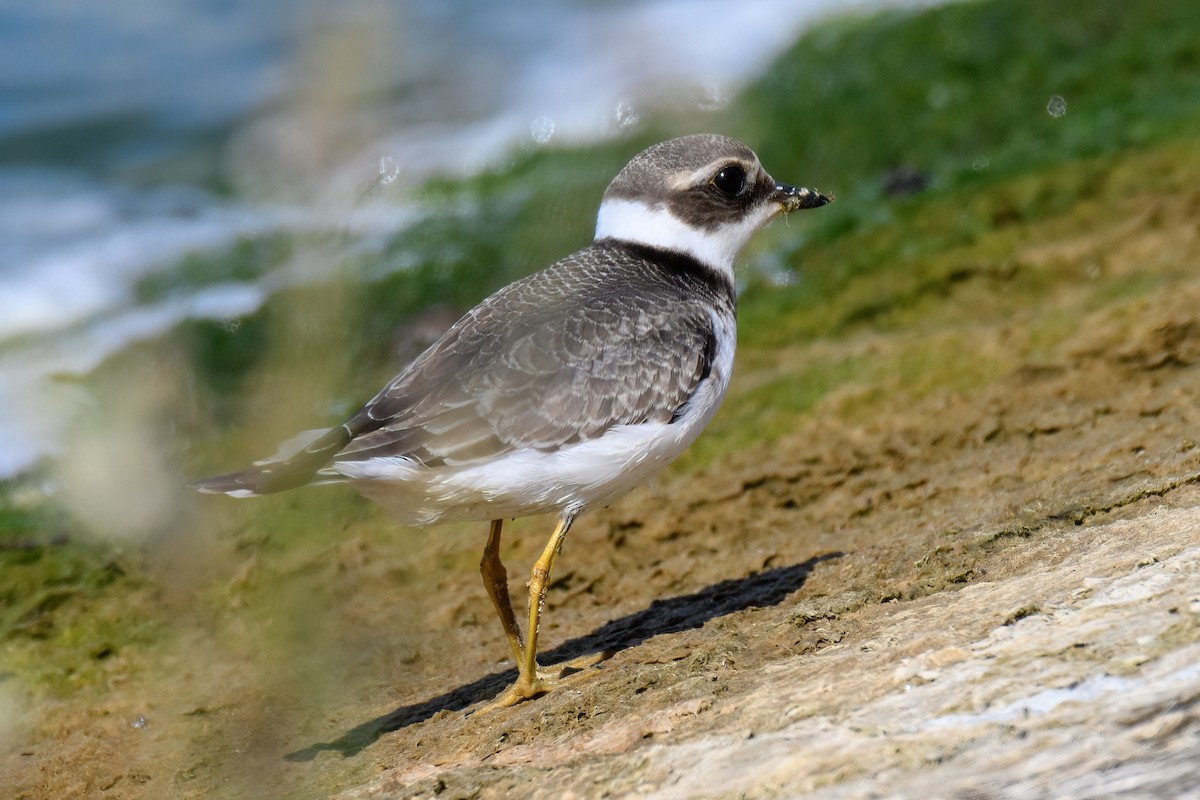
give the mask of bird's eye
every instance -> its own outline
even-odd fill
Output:
[[[740,193],[746,184],[746,173],[742,167],[735,165],[730,165],[719,171],[709,182],[723,194],[729,197],[733,197]]]

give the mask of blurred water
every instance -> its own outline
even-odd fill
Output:
[[[413,219],[402,190],[435,171],[467,173],[494,163],[512,146],[592,140],[637,123],[642,106],[673,94],[696,104],[720,105],[739,84],[757,74],[817,15],[849,5],[828,0],[538,0],[517,4],[470,0],[122,0],[99,4],[78,0],[0,1],[0,478],[16,473],[57,448],[76,396],[65,376],[83,373],[132,340],[157,334],[186,317],[225,317],[251,312],[279,282],[211,286],[139,304],[133,287],[145,274],[173,269],[187,252],[217,252],[239,238],[286,230],[350,230],[384,237]],[[389,191],[364,197],[362,188],[373,184]]]

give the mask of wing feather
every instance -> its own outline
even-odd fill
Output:
[[[334,461],[359,461],[377,457],[406,456],[431,466],[491,458],[519,448],[548,449],[597,436],[615,425],[672,421],[709,369],[712,356],[714,297],[698,296],[693,288],[665,273],[660,283],[647,282],[645,262],[616,255],[599,264],[567,259],[548,270],[506,287],[457,323],[446,335],[360,411],[346,426],[358,433]]]

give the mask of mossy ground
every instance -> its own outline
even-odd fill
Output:
[[[707,709],[761,678],[761,668],[886,634],[886,608],[978,582],[1028,574],[1040,558],[1061,559],[1056,530],[1103,521],[1153,502],[1184,503],[1199,471],[1195,429],[1200,195],[1200,35],[1191,4],[988,2],[824,23],[717,117],[653,120],[633,138],[587,149],[518,153],[506,170],[424,189],[434,220],[370,256],[345,257],[336,242],[250,241],[219,257],[195,257],[142,289],[148,302],[187,285],[259,275],[304,251],[340,258],[336,280],[284,290],[258,313],[229,323],[195,322],[115,357],[87,381],[95,411],[79,421],[79,453],[95,458],[141,437],[159,455],[102,462],[114,478],[48,500],[45,484],[61,487],[79,473],[54,465],[7,485],[0,515],[0,772],[19,797],[318,796],[365,782],[378,770],[452,764],[486,796],[489,759],[599,729],[633,707],[646,719],[693,700]],[[479,721],[462,710],[500,690],[505,647],[475,573],[484,531],[472,525],[400,532],[367,503],[337,487],[237,503],[185,494],[185,479],[261,457],[294,431],[336,420],[395,369],[396,325],[435,300],[456,310],[587,240],[602,184],[640,144],[680,132],[680,125],[725,130],[752,142],[776,177],[836,192],[838,203],[771,229],[750,254],[741,300],[738,368],[728,401],[708,432],[653,488],[579,521],[550,594],[547,644],[561,658],[609,649],[607,667],[540,701]],[[504,548],[515,592],[547,533],[545,519],[511,523]],[[926,190],[900,197],[884,191],[888,173],[903,166],[921,174]],[[147,510],[128,489],[167,482],[166,502]],[[526,785],[528,767],[497,773],[494,791]],[[696,707],[691,732],[721,729]],[[1062,118],[1044,110],[1054,94],[1068,101]]]

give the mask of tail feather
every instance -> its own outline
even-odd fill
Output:
[[[351,432],[345,426],[337,426],[323,433],[294,454],[286,458],[259,462],[251,469],[209,477],[193,483],[192,487],[201,492],[213,494],[226,494],[236,497],[248,497],[284,491],[311,483],[317,472],[329,462],[351,439]]]

